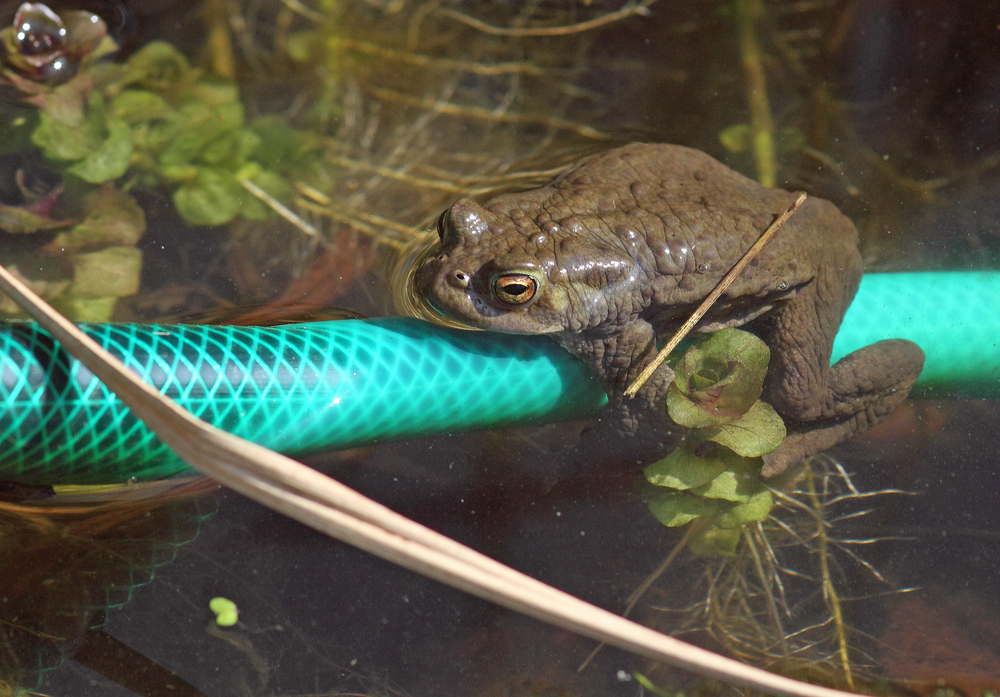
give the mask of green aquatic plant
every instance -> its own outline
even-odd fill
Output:
[[[733,554],[741,536],[740,527],[746,523],[765,520],[774,504],[771,493],[761,480],[762,456],[776,449],[785,437],[785,426],[772,406],[760,400],[770,352],[762,340],[747,332],[734,329],[724,329],[709,336],[688,349],[674,366],[675,378],[668,391],[666,405],[669,416],[675,422],[690,429],[682,443],[665,458],[645,468],[646,487],[644,494],[652,514],[669,528],[700,521],[697,532],[688,543],[697,552]]]
[[[65,172],[93,185],[127,178],[129,186],[153,188],[165,185],[172,190],[173,202],[179,214],[192,225],[223,225],[237,216],[259,220],[273,216],[276,212],[250,192],[247,182],[276,202],[289,199],[292,192],[282,172],[293,170],[301,175],[308,170],[319,141],[308,133],[294,130],[278,117],[265,117],[248,124],[235,83],[208,79],[170,44],[154,40],[121,64],[101,63],[67,83],[50,90],[34,101],[40,108],[30,138],[48,160]]]

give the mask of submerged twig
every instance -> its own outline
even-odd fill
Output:
[[[245,177],[242,177],[237,180],[241,185],[262,202],[304,233],[315,237],[318,233],[314,226],[304,220],[296,214],[255,184]]]
[[[757,256],[763,247],[807,198],[807,194],[801,192],[792,204],[777,217],[719,283],[652,361],[627,388],[624,394],[628,397],[633,397],[654,372],[711,308],[734,281],[750,261]]]

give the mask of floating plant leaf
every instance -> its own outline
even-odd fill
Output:
[[[775,450],[780,446],[786,435],[786,429],[781,418],[771,406],[762,401],[757,401],[743,416],[738,419],[725,423],[718,427],[718,432],[711,436],[711,440],[724,446],[745,457],[752,458],[760,457]]]
[[[733,153],[738,153],[746,151],[749,147],[752,139],[753,133],[751,126],[746,123],[739,123],[730,126],[722,130],[718,135],[719,142],[729,151]]]
[[[128,59],[122,85],[136,84],[154,92],[162,92],[174,89],[186,82],[192,82],[195,77],[195,72],[185,56],[172,45],[162,41],[151,41]]]
[[[106,139],[94,150],[67,170],[90,183],[98,184],[112,180],[124,174],[129,166],[133,150],[132,133],[127,123],[120,119],[112,118],[107,121],[108,134]]]
[[[261,142],[253,154],[254,159],[267,169],[276,170],[286,170],[290,168],[300,170],[309,165],[308,159],[317,153],[321,140],[313,133],[292,129],[283,118],[276,116],[268,116],[255,119],[249,127],[261,138]]]
[[[102,123],[94,118],[89,118],[81,125],[73,125],[56,119],[46,111],[39,113],[39,124],[32,134],[31,141],[40,148],[45,156],[51,159],[70,161],[80,160],[95,150],[102,141]]]
[[[247,162],[250,156],[261,142],[261,138],[251,131],[244,129],[235,129],[224,133],[209,143],[202,151],[199,156],[200,161],[213,166],[225,166],[229,168],[238,168]]]
[[[213,109],[201,104],[186,104],[179,111],[173,122],[182,127],[175,131],[176,135],[159,157],[160,164],[165,167],[183,165],[196,161],[200,161],[208,145],[227,132],[240,128],[243,124],[243,107],[237,102]]]

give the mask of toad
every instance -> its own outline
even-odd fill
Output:
[[[763,187],[696,149],[664,144],[633,144],[583,159],[542,188],[498,196],[481,205],[469,199],[458,200],[438,219],[439,242],[417,269],[417,290],[438,310],[473,326],[499,332],[546,335],[590,366],[608,393],[616,431],[638,441],[663,443],[676,431],[665,414],[664,399],[674,372],[662,364],[634,398],[624,397],[624,390],[657,353],[657,341],[677,328],[794,198],[790,192]],[[866,346],[830,365],[832,342],[863,275],[857,232],[851,221],[828,201],[809,197],[727,290],[696,330],[704,332],[743,325],[764,339],[772,351],[763,397],[785,419],[789,435],[779,449],[765,457],[764,475],[773,476],[798,461],[872,426],[903,402],[923,366],[923,352],[907,340],[885,340]]]

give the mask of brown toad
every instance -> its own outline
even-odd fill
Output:
[[[479,328],[510,333],[547,335],[591,366],[608,393],[621,431],[639,440],[670,433],[662,402],[674,374],[664,364],[632,400],[622,392],[656,353],[656,338],[677,328],[794,197],[790,192],[761,186],[699,151],[673,145],[633,144],[584,159],[543,188],[498,196],[483,205],[462,198],[440,217],[440,241],[417,271],[418,290],[440,311]],[[784,417],[790,435],[777,451],[766,457],[765,474],[773,475],[807,455],[822,450],[878,422],[905,398],[923,366],[923,353],[914,343],[902,340],[881,341],[854,352],[830,367],[832,341],[861,280],[862,266],[855,227],[831,202],[809,197],[736,280],[697,329],[704,332],[746,324],[769,344],[772,354],[763,397]]]

